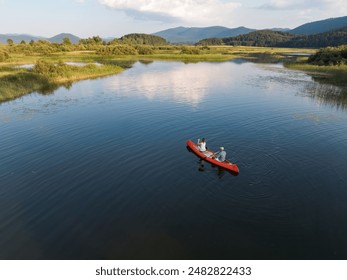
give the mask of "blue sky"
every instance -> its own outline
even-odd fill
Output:
[[[260,0],[143,0],[11,0],[0,0],[0,34],[14,33],[19,34],[27,34],[50,37],[63,32],[72,33],[83,38],[98,35],[104,37],[117,37],[134,32],[143,33],[152,33],[177,26],[198,27],[220,25],[232,28],[240,26],[245,26],[249,28],[261,29],[278,27],[283,28],[294,28],[304,23],[334,17],[347,16],[347,6],[344,0]]]

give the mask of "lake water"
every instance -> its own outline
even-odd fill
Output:
[[[189,64],[174,62],[135,63],[133,67],[118,75],[75,83],[68,89],[63,87],[48,95],[33,94],[0,105],[0,259],[347,259],[347,116],[344,88],[318,82],[305,73],[286,69],[280,64],[256,64],[236,60],[222,63],[201,63]],[[199,160],[185,145],[186,139],[206,138],[208,148],[215,150],[224,145],[230,160],[237,163],[241,174],[234,176]]]
[[[85,66],[89,64],[99,66],[103,65],[101,64],[96,62],[94,63],[75,62],[64,62],[64,64],[72,66],[78,66],[80,67]],[[30,69],[34,68],[35,64],[24,64],[15,66],[13,67],[17,68]]]

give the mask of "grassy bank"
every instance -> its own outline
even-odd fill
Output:
[[[52,62],[62,61],[65,62],[71,61],[88,63],[97,61],[112,60],[139,60],[144,59],[185,61],[189,60],[196,61],[223,61],[235,58],[249,57],[253,55],[262,54],[267,54],[277,56],[282,56],[288,53],[303,53],[314,53],[315,51],[311,49],[299,49],[277,48],[254,47],[240,46],[212,46],[208,47],[194,46],[164,46],[162,47],[155,47],[149,54],[117,54],[117,55],[106,53],[101,54],[97,51],[82,51],[60,52],[46,54],[38,53],[27,54],[21,53],[10,53],[10,57],[6,61],[0,62],[0,66],[10,66],[24,64],[32,64],[41,59]]]
[[[37,69],[38,63],[33,70],[8,67],[0,67],[0,102],[11,100],[32,92],[36,91],[40,93],[45,93],[52,92],[60,86],[70,84],[75,81],[100,77],[120,73],[124,69],[116,65],[102,65],[98,66],[93,64],[88,64],[85,66],[75,66],[67,65],[61,62],[57,64],[44,62],[46,68],[43,67],[41,62],[41,69]]]
[[[308,58],[304,58],[296,61],[296,62],[285,63],[286,67],[297,70],[304,71],[312,75],[313,78],[319,80],[323,82],[330,83],[336,85],[340,85],[347,86],[346,76],[347,78],[347,46],[343,45],[338,47],[329,47],[318,50],[316,53]]]
[[[325,66],[320,66],[309,64],[308,65],[307,60],[300,60],[302,61],[295,62],[291,62],[285,63],[285,66],[292,69],[310,72],[323,73],[323,74],[334,73],[346,72],[347,70],[347,65],[343,65]]]
[[[285,58],[290,53],[314,53],[316,50],[308,49],[295,49],[275,48],[255,47],[239,46],[235,47],[231,46],[221,46],[199,47],[194,47],[190,46],[188,47],[168,47],[164,49],[155,51],[155,53],[146,55],[121,56],[117,56],[117,59],[154,60],[172,61],[195,62],[204,61],[217,62],[226,61],[237,58],[243,58],[257,60],[259,56],[264,55],[280,58]]]
[[[328,83],[339,86],[347,86],[347,65],[342,65],[320,66],[314,65],[307,63],[307,59],[296,62],[289,62],[284,64],[284,66],[290,69],[301,71],[303,71],[309,74],[316,80],[321,82]]]
[[[40,75],[34,73],[24,72],[18,72],[18,73],[6,75],[0,77],[0,102],[11,100],[24,95],[31,92],[36,91],[43,91],[51,87],[51,82],[46,78]]]
[[[52,83],[60,84],[62,83],[73,82],[81,80],[96,78],[104,76],[112,75],[113,74],[117,74],[123,71],[123,68],[116,65],[109,64],[105,65],[88,64],[84,66],[75,66],[67,65],[63,63],[59,64],[56,66],[58,69],[58,73],[53,76],[51,72],[45,73],[39,73],[49,78]],[[35,64],[34,71],[37,66],[39,64]],[[62,71],[59,72],[60,68]]]

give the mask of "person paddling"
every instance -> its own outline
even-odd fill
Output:
[[[201,141],[198,140],[199,151],[202,152],[206,152],[206,144],[205,137],[204,139],[203,137]]]
[[[224,148],[225,147],[220,147],[220,150],[219,151],[215,153],[216,157],[216,161],[217,160],[220,162],[224,162],[226,158],[226,152]]]

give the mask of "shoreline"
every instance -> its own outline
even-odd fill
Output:
[[[46,94],[52,92],[62,86],[66,85],[70,86],[72,83],[83,80],[92,79],[118,74],[124,71],[124,69],[115,65],[105,65],[97,66],[89,64],[82,66],[69,66],[65,64],[67,71],[60,76],[52,77],[43,74],[37,73],[30,69],[9,69],[6,73],[5,71],[0,71],[0,102],[10,101],[36,91],[36,92]],[[0,67],[0,70],[4,70],[4,67]]]
[[[308,64],[305,60],[307,59],[296,54],[304,53],[308,55],[317,52],[313,49],[270,48],[262,47],[249,47],[241,46],[235,47],[229,46],[207,47],[203,48],[199,47],[188,47],[188,49],[198,48],[200,53],[182,53],[182,47],[170,47],[152,54],[140,55],[102,55],[98,54],[94,51],[77,51],[53,53],[44,55],[40,54],[29,55],[19,54],[11,54],[9,59],[0,63],[0,103],[18,98],[36,91],[46,92],[53,91],[61,86],[83,80],[103,77],[118,74],[129,68],[137,61],[181,61],[185,63],[210,62],[221,62],[236,59],[245,59],[251,61],[268,63],[283,62],[284,67],[326,77],[345,76],[347,72],[347,66],[317,66]],[[52,66],[57,65],[64,68],[52,74],[50,69],[45,69],[46,73],[36,73],[31,69],[20,68],[15,66],[30,64],[36,64],[42,61]],[[64,64],[68,62],[86,63],[82,66],[75,66]]]

